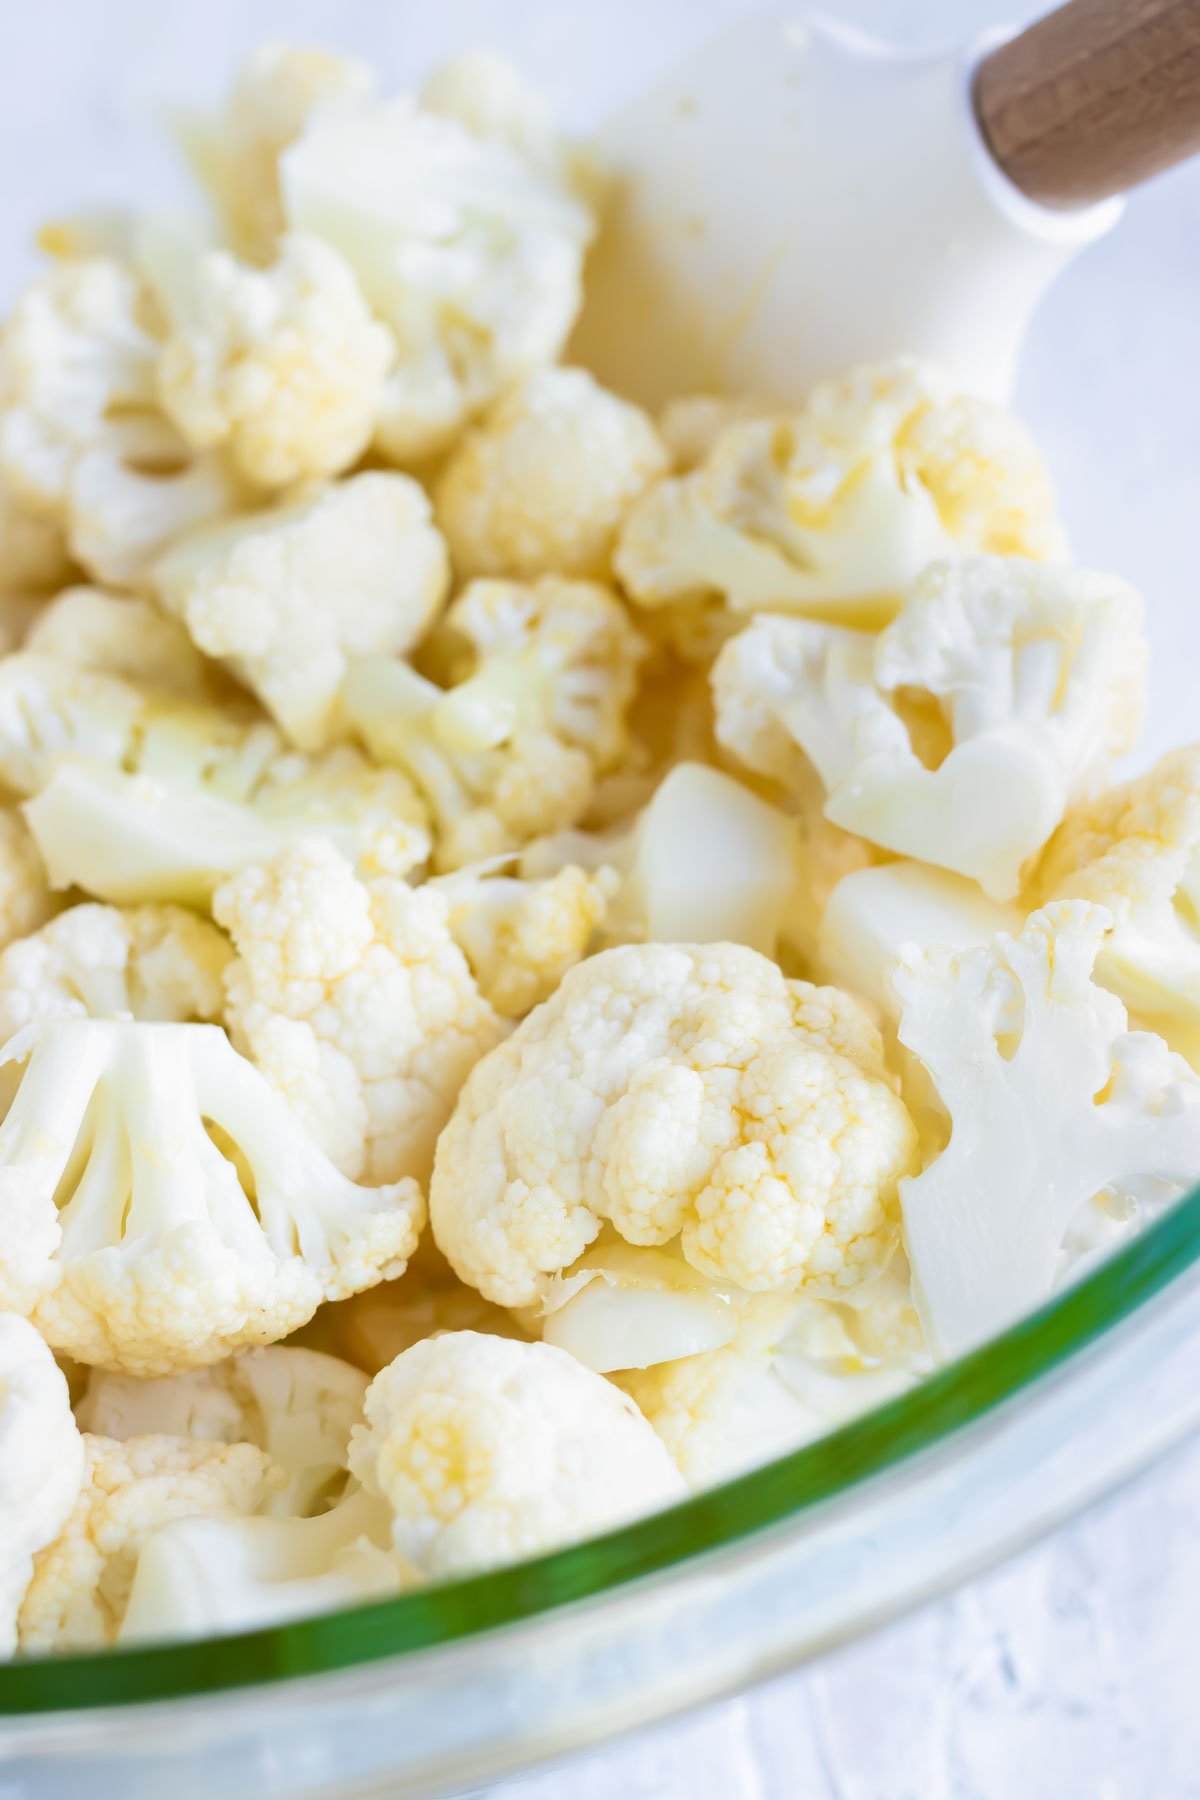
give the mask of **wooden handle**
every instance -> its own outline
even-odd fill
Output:
[[[1077,208],[1118,194],[1200,151],[1200,0],[1073,0],[988,55],[977,69],[974,99],[981,130],[998,164],[1019,189],[1035,201],[1054,208]]]

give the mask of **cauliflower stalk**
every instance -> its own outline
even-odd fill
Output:
[[[24,1318],[0,1311],[0,1664],[13,1654],[17,1643],[17,1616],[34,1572],[34,1557],[59,1534],[74,1506],[84,1477],[84,1447],[71,1410],[67,1383],[44,1340]]]
[[[761,617],[725,647],[713,673],[718,738],[750,767],[785,783],[801,783],[811,762],[826,789],[825,815],[832,823],[890,851],[967,874],[997,901],[1016,896],[1025,865],[1043,846],[1072,802],[1090,791],[1137,735],[1144,701],[1146,656],[1139,597],[1116,579],[1011,559],[989,558],[936,564],[915,583],[895,621],[878,636],[800,620]]]
[[[244,1345],[277,1341],[305,1322],[321,1303],[402,1274],[425,1217],[421,1192],[410,1179],[370,1189],[358,1187],[337,1171],[276,1092],[215,1026],[67,1020],[37,1025],[8,1043],[5,1058],[29,1058],[0,1134],[0,1306],[30,1316],[52,1346],[79,1361],[151,1376],[212,1362]]]
[[[1129,1231],[1200,1177],[1200,1078],[1154,1034],[1128,1030],[1124,1006],[1092,983],[1092,967],[1112,916],[1084,902],[1059,902],[1032,916],[1022,933],[962,951],[909,949],[892,979],[902,1005],[899,1039],[924,1064],[951,1119],[950,1141],[921,1174],[900,1182],[904,1230],[919,1310],[930,1342],[944,1356],[964,1352],[1042,1302],[1096,1241],[1123,1235],[1105,1230],[1106,1221]]]
[[[1020,424],[1001,409],[960,394],[949,372],[929,363],[903,358],[859,369],[814,389],[803,412],[789,418],[751,418],[720,432],[697,469],[660,485],[635,506],[622,531],[614,564],[624,588],[643,607],[693,607],[718,595],[735,614],[767,610],[878,628],[894,616],[905,589],[928,562],[962,552],[1039,558],[1059,553],[1063,544],[1050,483],[1039,453]]]
[[[678,1241],[683,1257],[699,1273],[752,1291],[845,1289],[877,1272],[894,1249],[898,1228],[896,1182],[914,1163],[915,1130],[884,1069],[880,1039],[863,1010],[848,995],[786,980],[775,965],[747,948],[722,943],[709,947],[633,945],[603,952],[568,972],[558,990],[472,1071],[438,1144],[430,1195],[434,1238],[459,1275],[499,1304],[528,1307],[545,1301],[555,1282],[595,1241],[607,1220],[630,1245],[663,1246]]]

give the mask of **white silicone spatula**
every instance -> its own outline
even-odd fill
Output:
[[[617,116],[602,141],[619,177],[618,193],[588,275],[588,299],[571,351],[615,388],[653,406],[680,392],[710,391],[800,399],[815,379],[859,361],[911,349],[950,361],[975,391],[1002,399],[1009,390],[1026,321],[1046,288],[1077,251],[1114,226],[1127,188],[1200,148],[1200,0],[1075,0],[1018,36],[1003,31],[959,51],[928,55],[902,53],[820,17],[750,16],[712,41]]]

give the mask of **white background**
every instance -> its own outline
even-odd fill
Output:
[[[505,1785],[503,1800],[875,1800],[1186,1800],[1200,1793],[1200,1451],[1191,1451],[1010,1567],[873,1641],[766,1689],[570,1767]],[[7,296],[33,263],[28,241],[41,217],[91,201],[161,200],[180,192],[179,175],[156,130],[161,103],[215,96],[240,52],[268,37],[340,45],[370,57],[388,80],[401,83],[450,50],[485,43],[509,48],[568,118],[589,125],[687,43],[741,10],[729,0],[425,0],[5,0],[0,3],[0,294]],[[1079,560],[1116,569],[1143,587],[1155,660],[1147,750],[1193,737],[1200,652],[1200,593],[1195,542],[1200,510],[1200,169],[1163,179],[1135,199],[1117,235],[1087,253],[1048,300],[1031,336],[1017,399],[1051,456]],[[945,42],[1033,9],[1014,0],[834,0],[837,16],[908,42]]]

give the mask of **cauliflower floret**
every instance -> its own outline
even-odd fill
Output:
[[[526,163],[549,174],[591,206],[603,203],[608,179],[593,150],[566,138],[555,124],[546,101],[507,58],[488,49],[463,53],[436,68],[422,86],[419,103],[423,110],[457,121],[480,140],[509,145]]]
[[[398,661],[353,664],[343,695],[343,712],[378,760],[404,768],[425,796],[435,820],[435,865],[445,871],[511,852],[537,836],[574,824],[584,813],[600,776],[620,762],[628,746],[627,720],[645,647],[616,594],[599,584],[542,579],[530,585],[493,581],[471,582],[450,608],[444,621],[447,635],[467,645],[467,654],[452,668],[453,685],[445,691]]]
[[[249,1349],[213,1366],[149,1380],[93,1369],[75,1415],[83,1431],[121,1441],[157,1433],[222,1444],[251,1443],[264,1450],[287,1477],[287,1485],[272,1495],[264,1510],[279,1516],[306,1517],[320,1512],[345,1488],[348,1470],[347,1453],[351,1429],[360,1418],[368,1378],[357,1368],[333,1356],[284,1344]]]
[[[909,949],[892,979],[902,1005],[899,1039],[924,1064],[953,1122],[949,1143],[921,1175],[900,1182],[905,1235],[918,1305],[929,1341],[942,1355],[958,1355],[1047,1299],[1057,1281],[1078,1271],[1078,1250],[1092,1248],[1092,1220],[1122,1228],[1099,1236],[1125,1236],[1200,1177],[1200,1078],[1158,1036],[1128,1030],[1126,1010],[1116,998],[1093,985],[1090,971],[1112,915],[1085,902],[1067,901],[1033,915],[1020,935],[962,951]]]
[[[694,605],[718,594],[735,613],[766,609],[877,627],[895,615],[903,591],[928,562],[957,552],[1046,557],[1064,548],[1048,476],[1036,447],[1018,422],[999,408],[959,394],[948,371],[903,357],[817,387],[796,417],[752,420],[723,431],[696,472],[661,484],[631,511],[613,560],[621,582],[642,606]]]
[[[304,1334],[320,1331],[329,1333],[326,1341],[358,1367],[374,1375],[415,1344],[436,1334],[469,1330],[494,1336],[527,1337],[513,1315],[485,1300],[476,1290],[459,1281],[427,1232],[423,1237],[402,1281],[386,1283],[322,1310]]]
[[[44,1340],[26,1320],[9,1313],[0,1313],[0,1664],[16,1649],[18,1611],[33,1574],[33,1557],[57,1536],[72,1510],[84,1478],[84,1448],[72,1413],[67,1383]]]
[[[764,400],[746,396],[732,397],[707,394],[680,396],[664,405],[657,422],[659,432],[668,449],[677,474],[689,472],[705,461],[721,436],[733,426],[778,416],[780,408]]]
[[[504,575],[528,579],[543,575],[604,576],[614,537],[630,505],[667,470],[669,458],[648,416],[639,408],[605,391],[582,369],[551,368],[538,371],[503,397],[480,425],[468,433],[440,475],[434,494],[437,519],[446,537],[459,576]]]
[[[429,503],[420,485],[403,475],[370,472],[330,487],[314,499],[210,528],[178,543],[154,570],[154,585],[163,605],[183,619],[194,641],[209,655],[229,658],[237,674],[257,693],[293,743],[313,749],[329,741],[341,683],[350,659],[405,652],[420,640],[441,605],[450,579],[445,543],[431,521]]]
[[[531,1556],[612,1528],[682,1498],[686,1490],[671,1457],[628,1397],[557,1349],[469,1332],[447,1333],[413,1346],[374,1379],[367,1393],[364,1424],[351,1437],[351,1467],[368,1492],[386,1500],[392,1510],[394,1548],[426,1578],[447,1577]]]
[[[428,1176],[436,1138],[471,1067],[502,1035],[503,1025],[479,991],[448,929],[446,900],[428,887],[415,890],[399,880],[358,881],[350,864],[328,845],[316,839],[299,843],[269,866],[247,869],[217,890],[213,914],[230,933],[239,956],[229,971],[227,1019],[235,1041],[268,1077],[343,1171],[378,1182]]]
[[[311,115],[321,107],[370,100],[376,88],[373,72],[363,63],[321,49],[266,43],[245,60],[223,112],[215,117],[192,116],[182,119],[180,136],[194,171],[206,189],[234,251],[256,262],[268,262],[285,225],[278,170],[279,155],[301,135]]]
[[[69,578],[70,564],[60,526],[40,509],[22,504],[6,478],[0,472],[0,598],[7,602],[17,597],[53,592]],[[3,367],[0,361],[0,395],[3,391]]]
[[[194,647],[184,626],[146,598],[130,594],[112,594],[91,586],[70,586],[40,608],[23,640],[24,651],[139,683],[189,702],[215,699],[221,675]]]
[[[596,228],[592,210],[558,175],[532,163],[508,142],[480,138],[462,124],[401,99],[318,111],[279,163],[288,225],[332,243],[350,263],[370,304],[397,336],[399,361],[384,390],[376,441],[391,460],[407,464],[446,450],[464,423],[525,374],[556,360],[580,306],[582,255]]]
[[[117,1643],[142,1549],[154,1532],[174,1520],[197,1517],[234,1518],[254,1512],[282,1478],[261,1450],[249,1444],[217,1445],[167,1436],[151,1436],[120,1443],[101,1437],[84,1436],[85,1463],[81,1488],[61,1532],[36,1558],[34,1573],[19,1615],[19,1645],[24,1653],[85,1651]]]
[[[223,250],[199,258],[185,313],[166,342],[157,370],[163,408],[189,444],[202,450],[226,443],[237,469],[250,481],[269,488],[337,474],[356,461],[370,442],[383,381],[395,351],[388,329],[373,319],[348,265],[331,246],[297,235],[283,239],[277,261],[265,272],[247,268]]]
[[[552,995],[566,971],[583,958],[604,922],[620,880],[612,869],[601,868],[592,873],[570,863],[546,878],[532,881],[502,874],[486,864],[482,870],[467,868],[430,885],[447,900],[449,932],[466,957],[482,995],[503,1017],[517,1019]]]
[[[875,1273],[894,1249],[898,1228],[896,1181],[912,1166],[916,1132],[884,1069],[881,1043],[865,1012],[849,996],[785,979],[773,962],[741,946],[631,946],[605,951],[568,972],[556,994],[476,1066],[438,1143],[431,1192],[434,1238],[459,1275],[500,1305],[535,1305],[597,1237],[606,1219],[628,1243],[655,1247],[679,1239],[684,1259],[702,1274],[752,1290],[845,1289]]]
[[[36,843],[20,814],[0,805],[0,949],[40,927],[51,913],[51,900],[47,876]]]
[[[702,1489],[732,1478],[798,1448],[905,1391],[928,1368],[920,1328],[904,1284],[888,1273],[867,1286],[860,1309],[811,1298],[763,1296],[743,1311],[736,1338],[726,1346],[623,1374],[619,1381],[669,1448],[692,1489]],[[865,1315],[880,1306],[895,1329],[897,1341],[885,1354],[861,1328]]]
[[[1098,785],[1112,758],[1132,746],[1144,702],[1146,653],[1139,596],[1116,578],[1009,559],[980,558],[935,564],[914,584],[895,622],[878,636],[801,620],[761,617],[725,647],[713,673],[718,738],[750,767],[785,783],[805,780],[810,761],[826,789],[825,818],[881,847],[971,876],[996,900],[1018,893],[1023,866],[1045,843],[1071,803]]]
[[[0,1134],[0,1306],[30,1316],[51,1345],[76,1360],[142,1375],[167,1374],[213,1361],[245,1345],[282,1339],[312,1316],[319,1304],[402,1274],[424,1221],[423,1197],[411,1179],[372,1189],[357,1187],[338,1172],[270,1085],[215,1026],[69,1020],[44,1022],[9,1043],[4,1056],[29,1059]]]
[[[1195,1065],[1200,1065],[1200,763],[1200,746],[1170,752],[1145,776],[1113,788],[1071,810],[1052,839],[1037,870],[1033,889],[1039,902],[1072,897],[1103,904],[1116,922],[1100,948],[1095,978],[1123,1001],[1137,1020],[1160,1034]]]

